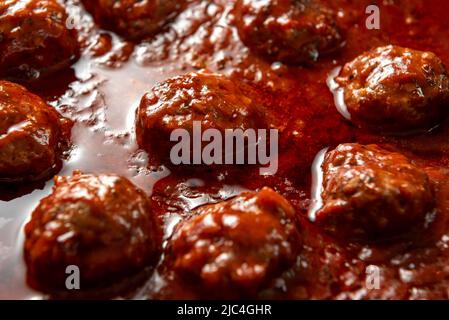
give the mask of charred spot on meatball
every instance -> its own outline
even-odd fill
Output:
[[[389,134],[406,134],[429,129],[438,124],[447,113],[449,106],[449,79],[445,67],[440,59],[433,53],[414,50],[391,45],[374,49],[363,54],[344,66],[336,81],[344,91],[344,101],[351,120],[358,126],[380,131]]]
[[[290,267],[295,262],[301,242],[294,210],[288,201],[279,194],[268,188],[264,188],[258,192],[248,192],[230,200],[220,203],[199,208],[190,219],[180,223],[169,241],[167,257],[173,262],[173,269],[183,280],[199,290],[198,294],[206,297],[225,298],[255,298],[258,292],[274,278]]]
[[[68,143],[68,137],[71,126],[71,122],[63,117],[52,107],[47,104],[39,97],[31,93],[21,86],[7,81],[0,81],[0,183],[15,183],[25,181],[34,181],[44,179],[56,171],[60,164],[62,152]]]
[[[147,0],[143,1],[139,0],[123,0],[119,1],[113,0],[83,0],[83,4],[89,12],[91,12],[98,24],[104,27],[112,30],[132,40],[138,40],[147,37],[151,37],[161,30],[166,24],[177,16],[180,12],[188,4],[189,0]]]
[[[376,145],[342,144],[327,154],[322,165],[323,175],[323,189],[322,193],[323,207],[316,212],[315,222],[320,225],[328,232],[340,238],[374,240],[383,239],[404,235],[415,226],[424,225],[426,215],[433,210],[433,191],[427,174],[410,160],[402,154],[388,151]]]
[[[155,163],[169,164],[170,151],[175,143],[170,141],[171,133],[177,129],[185,129],[192,135],[194,122],[201,123],[201,129],[204,131],[208,129],[216,129],[223,133],[227,129],[240,129],[244,131],[248,129],[262,129],[267,127],[262,108],[256,100],[255,93],[241,82],[230,79],[222,75],[202,71],[197,73],[191,73],[169,79],[157,85],[143,97],[137,112],[136,131],[138,144],[149,153],[151,158],[155,158]]]
[[[287,64],[308,64],[316,61],[320,56],[328,54],[338,49],[342,44],[342,38],[331,11],[315,0],[237,0],[235,7],[235,21],[242,42],[255,52],[273,61],[280,61]]]
[[[156,216],[152,212],[149,201],[145,194],[125,178],[114,175],[95,175],[76,173],[70,177],[56,177],[52,194],[42,200],[32,214],[31,221],[25,226],[25,258],[30,286],[45,292],[65,290],[66,268],[71,265],[78,266],[80,273],[80,282],[83,289],[105,286],[116,282],[123,276],[129,276],[150,266],[157,257],[161,237]]]
[[[76,30],[67,28],[68,16],[64,8],[55,0],[12,0],[0,2],[0,76],[12,79],[32,80],[59,70],[68,66],[79,56],[79,47]]]

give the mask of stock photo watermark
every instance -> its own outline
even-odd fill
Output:
[[[371,265],[366,267],[365,274],[366,272],[365,286],[367,290],[379,290],[381,287],[381,271],[379,267],[377,266]]]
[[[172,148],[170,152],[170,160],[175,165],[198,165],[202,164],[207,165],[257,165],[266,166],[259,169],[260,175],[275,175],[278,169],[278,146],[279,134],[277,129],[249,129],[245,130],[239,129],[225,129],[224,133],[217,129],[210,128],[203,131],[201,121],[194,121],[192,133],[185,129],[176,129],[172,131],[170,138],[170,142],[177,142]]]
[[[365,270],[365,288],[368,290],[380,290],[381,286],[381,271],[379,267],[372,265],[368,265]],[[70,291],[77,290],[81,290],[81,272],[79,267],[75,265],[70,265],[66,267],[65,272],[67,276],[66,278],[65,285],[66,289]]]
[[[365,25],[368,30],[380,30],[381,26],[380,17],[380,8],[376,5],[370,5],[366,8],[365,12],[368,16],[365,22]]]
[[[81,276],[79,267],[75,265],[69,265],[68,267],[67,265],[65,272],[67,275],[66,279],[65,284],[67,290],[79,290],[81,289],[80,276]]]

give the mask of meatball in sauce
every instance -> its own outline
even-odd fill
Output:
[[[0,1],[0,76],[14,79],[29,80],[34,80],[43,75],[47,75],[69,66],[79,55],[79,47],[76,30],[68,28],[68,16],[64,8],[55,0],[11,0],[11,1]]]
[[[431,52],[418,51],[391,45],[384,47],[380,47],[364,53],[344,66],[336,81],[344,91],[344,104],[350,116],[350,120],[359,126],[371,129],[381,133],[394,134],[405,134],[430,129],[439,123],[449,110],[449,77],[441,60]]]
[[[320,56],[328,54],[342,46],[342,37],[331,12],[320,3],[314,0],[237,0],[235,7],[235,20],[241,40],[253,51],[274,61],[279,61],[289,64],[306,64],[316,61]]]
[[[426,215],[433,210],[433,193],[429,178],[426,173],[406,157],[399,153],[388,151],[376,145],[343,144],[326,154],[322,167],[323,173],[322,199],[323,205],[316,213],[315,222],[328,232],[342,239],[352,239],[376,240],[399,236],[418,224],[424,225]]]
[[[25,227],[25,258],[30,286],[45,291],[65,291],[66,271],[67,266],[74,265],[79,268],[81,289],[105,286],[116,283],[121,277],[131,275],[151,265],[157,259],[161,241],[158,221],[145,194],[124,177],[103,174],[97,175],[76,173],[71,177],[56,177],[52,194],[42,200],[32,214],[31,219]]]
[[[243,83],[230,79],[225,76],[205,71],[190,73],[169,79],[156,85],[152,90],[143,97],[137,111],[136,130],[138,145],[146,150],[156,162],[166,162],[163,164],[169,164],[170,147],[175,143],[170,142],[170,136],[174,129],[185,129],[192,135],[194,122],[201,122],[201,130],[216,129],[222,133],[227,129],[262,129],[267,127],[262,107],[258,103],[254,92]]]
[[[287,200],[269,188],[264,188],[258,192],[248,192],[227,201],[202,207],[193,212],[191,217],[178,225],[172,237],[169,241],[166,255],[175,273],[181,277],[185,283],[197,289],[200,296],[211,298],[255,298],[260,290],[264,288],[270,281],[294,264],[301,244],[301,238],[299,232],[299,227],[294,210]]]
[[[136,40],[154,35],[158,32],[184,8],[190,0],[123,0],[119,1],[113,0],[83,0],[83,3],[87,10],[92,13],[97,23],[106,28],[113,30],[127,38]]]
[[[71,126],[71,122],[63,117],[52,107],[47,104],[39,97],[31,93],[22,86],[6,81],[0,81],[0,183],[12,183],[38,180],[46,178],[56,171],[61,163],[61,156],[67,143]]]

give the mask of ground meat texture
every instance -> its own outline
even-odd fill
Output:
[[[11,0],[0,2],[0,76],[17,79],[35,79],[42,75],[48,74],[70,65],[79,55],[79,47],[76,30],[67,28],[67,22],[68,16],[64,8],[56,0]]]
[[[87,10],[91,12],[98,23],[106,28],[113,30],[122,35],[130,39],[139,39],[152,36],[158,32],[184,8],[190,0],[123,0],[119,1],[113,0],[83,0],[83,3]]]
[[[417,130],[428,129],[437,124],[447,112],[449,104],[449,79],[442,61],[434,54],[391,45],[374,49],[359,56],[354,60],[345,65],[337,79],[337,83],[344,89],[344,99],[347,110],[353,122],[359,126],[382,131],[385,133],[396,134],[412,133]]]
[[[367,240],[378,240],[403,235],[415,225],[424,224],[425,216],[433,210],[433,200],[432,188],[426,173],[401,154],[385,150],[376,145],[343,144],[327,154],[322,165],[323,175],[322,207],[316,214],[315,222],[323,227],[326,231],[343,239],[357,238]]]
[[[117,283],[124,275],[130,275],[151,265],[157,256],[160,244],[160,233],[157,221],[146,195],[125,178],[113,175],[92,175],[76,173],[70,177],[56,177],[52,194],[42,200],[32,214],[31,221],[25,226],[25,257],[30,285],[42,291],[65,290],[66,267],[73,264],[79,268],[81,289],[85,289]]]
[[[186,129],[193,137],[193,121],[201,122],[202,131],[212,128],[224,133],[225,129],[264,129],[267,125],[264,120],[262,108],[256,101],[254,93],[242,83],[217,74],[205,72],[197,72],[184,75],[169,79],[157,85],[142,98],[137,114],[136,132],[139,145],[148,152],[150,156],[157,157],[168,163],[171,147],[178,142],[170,142],[170,136],[174,129]]]
[[[321,56],[337,50],[342,44],[342,37],[337,27],[332,13],[317,1],[305,0],[237,0],[235,8],[235,20],[241,40],[253,51],[274,61],[279,61],[289,64],[307,64],[315,61]]]
[[[295,261],[301,243],[294,210],[287,200],[269,188],[265,188],[258,192],[249,192],[227,201],[213,205],[208,205],[197,210],[191,218],[179,224],[168,244],[167,258],[173,260],[174,271],[197,290],[199,295],[210,298],[254,298],[260,289],[264,287],[268,282],[291,266]]]
[[[43,179],[54,172],[59,167],[62,146],[66,144],[68,132],[71,126],[70,121],[61,117],[55,109],[45,103],[42,99],[28,91],[22,86],[6,81],[0,81],[0,183],[18,182]]]

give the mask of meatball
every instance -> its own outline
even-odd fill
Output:
[[[294,210],[287,200],[269,188],[264,188],[259,192],[248,192],[230,200],[220,203],[199,208],[191,218],[179,224],[169,242],[167,257],[173,260],[173,270],[183,279],[199,290],[205,297],[230,298],[255,297],[260,289],[266,286],[268,282],[291,266],[295,262],[301,243]]]
[[[22,86],[6,81],[0,81],[0,182],[15,182],[37,180],[45,178],[56,170],[61,162],[60,158],[63,146],[67,144],[67,136],[72,123],[60,116],[54,108],[46,104],[42,99],[28,91]]]
[[[55,0],[11,0],[0,2],[0,76],[18,79],[34,79],[68,66],[79,54],[79,47],[76,30],[67,28],[67,23],[68,16],[64,8]]]
[[[31,220],[25,227],[25,259],[27,266],[29,282],[34,287],[44,291],[65,290],[66,268],[72,265],[79,267],[81,290],[115,283],[122,276],[129,275],[151,265],[159,252],[160,234],[156,217],[152,212],[149,201],[144,193],[137,188],[127,179],[114,175],[93,175],[76,173],[70,177],[56,177],[52,194],[42,200],[32,214]]]
[[[376,48],[361,55],[351,62],[345,65],[336,81],[344,91],[344,101],[348,112],[352,121],[359,126],[382,131],[391,134],[402,134],[430,128],[436,125],[447,112],[449,104],[449,79],[445,68],[441,60],[434,54],[391,45],[384,47]]]
[[[174,129],[186,129],[192,136],[194,122],[201,122],[201,130],[216,129],[223,133],[227,129],[261,129],[267,126],[262,115],[262,109],[256,101],[254,93],[242,83],[237,82],[218,74],[209,73],[205,72],[191,73],[169,79],[157,85],[142,98],[137,114],[136,132],[139,145],[154,157],[159,157],[155,161],[168,160],[171,148],[176,142],[170,142],[170,136]]]
[[[113,0],[83,0],[83,3],[87,10],[91,12],[95,19],[99,24],[116,32],[130,39],[139,39],[152,36],[158,32],[171,20],[178,15],[181,10],[185,8],[189,0],[123,0],[119,1]]]
[[[338,49],[342,44],[342,38],[330,11],[316,1],[312,0],[238,0],[235,6],[235,20],[241,40],[251,49],[271,60],[283,62],[287,64],[305,64],[316,61],[320,56],[328,54]]]
[[[342,144],[326,155],[322,168],[323,172],[323,189],[322,194],[323,206],[316,213],[316,223],[322,226],[328,232],[342,238],[347,238],[372,240],[379,236],[386,238],[401,235],[412,227],[424,221],[426,216],[433,208],[433,193],[427,174],[410,160],[401,154],[385,150],[376,145]]]

